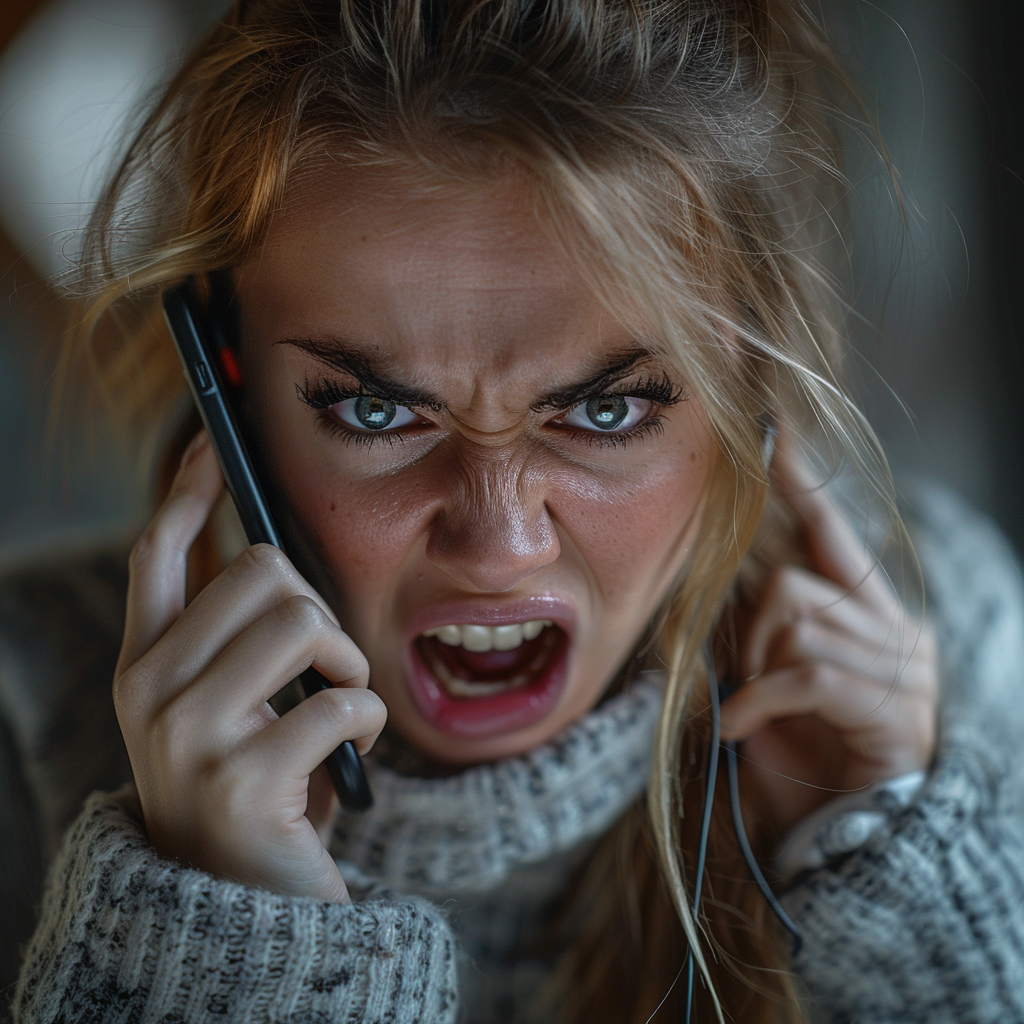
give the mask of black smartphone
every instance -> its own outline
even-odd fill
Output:
[[[240,432],[223,381],[237,374],[233,351],[227,341],[228,336],[215,311],[208,311],[198,304],[191,281],[165,290],[163,294],[164,313],[196,404],[208,432],[249,543],[267,543],[283,549],[279,535]],[[349,810],[364,811],[373,805],[373,796],[359,755],[350,741],[345,741],[325,761],[342,806]],[[332,685],[327,679],[312,667],[298,677],[306,697]]]

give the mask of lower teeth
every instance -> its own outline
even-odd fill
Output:
[[[452,696],[463,697],[480,697],[492,695],[517,689],[527,685],[530,680],[529,674],[521,673],[506,681],[494,682],[471,682],[454,676],[446,666],[438,660],[432,667],[434,673]]]

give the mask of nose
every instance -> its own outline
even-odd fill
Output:
[[[465,460],[459,467],[452,467],[444,500],[429,526],[426,550],[427,559],[441,568],[461,588],[486,593],[507,592],[559,557],[560,549],[558,536],[546,502],[546,475],[542,468],[495,457],[492,452],[486,459]]]

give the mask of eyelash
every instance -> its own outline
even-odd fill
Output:
[[[664,409],[686,399],[683,389],[673,384],[666,375],[656,378],[643,378],[631,386],[615,388],[583,399],[616,396],[646,400]],[[665,429],[661,415],[650,415],[628,431],[616,433],[580,430],[572,430],[569,435],[579,443],[605,448],[624,448],[644,437],[661,435]],[[567,409],[560,410],[563,415],[580,403],[575,403]]]
[[[348,445],[364,445],[369,447],[379,441],[386,442],[391,448],[397,443],[404,444],[404,437],[401,431],[360,432],[350,429],[330,414],[329,407],[351,398],[362,397],[377,397],[389,400],[388,396],[369,391],[361,387],[353,388],[340,385],[337,381],[321,376],[312,382],[307,378],[302,385],[295,385],[299,399],[318,412],[316,428],[328,430],[332,436],[338,437]],[[441,406],[431,407],[437,409]]]
[[[320,377],[311,383],[308,379],[296,388],[299,399],[319,413],[317,420],[317,429],[326,429],[349,445],[363,445],[370,447],[378,441],[386,442],[390,447],[405,441],[402,431],[363,432],[350,429],[329,413],[330,406],[355,397],[375,397],[391,400],[388,396],[368,391],[361,387],[345,387],[330,378]],[[653,414],[629,430],[619,433],[566,429],[571,437],[580,443],[606,448],[626,448],[631,443],[643,437],[663,434],[664,426],[661,416]],[[666,375],[659,378],[642,379],[631,387],[615,389],[588,397],[593,398],[619,395],[626,397],[644,399],[665,409],[687,399],[683,389],[672,383]],[[563,415],[580,403],[561,410]],[[431,410],[438,411],[441,405],[430,405]],[[421,407],[406,406],[413,411]]]
[[[662,418],[658,416],[652,416],[627,431],[617,433],[580,430],[573,432],[571,436],[580,443],[603,448],[625,448],[635,441],[646,436],[662,434],[664,429]],[[631,394],[622,393],[629,397],[644,397]],[[611,392],[607,394],[619,394],[616,392]]]

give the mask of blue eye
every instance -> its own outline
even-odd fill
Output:
[[[648,399],[618,394],[608,394],[595,397],[572,408],[562,419],[565,424],[590,431],[607,433],[614,432],[626,432],[636,426],[648,416],[654,403]]]
[[[328,407],[331,414],[338,420],[350,428],[362,431],[378,431],[396,430],[416,422],[420,418],[409,409],[381,397],[364,395],[349,398]]]

